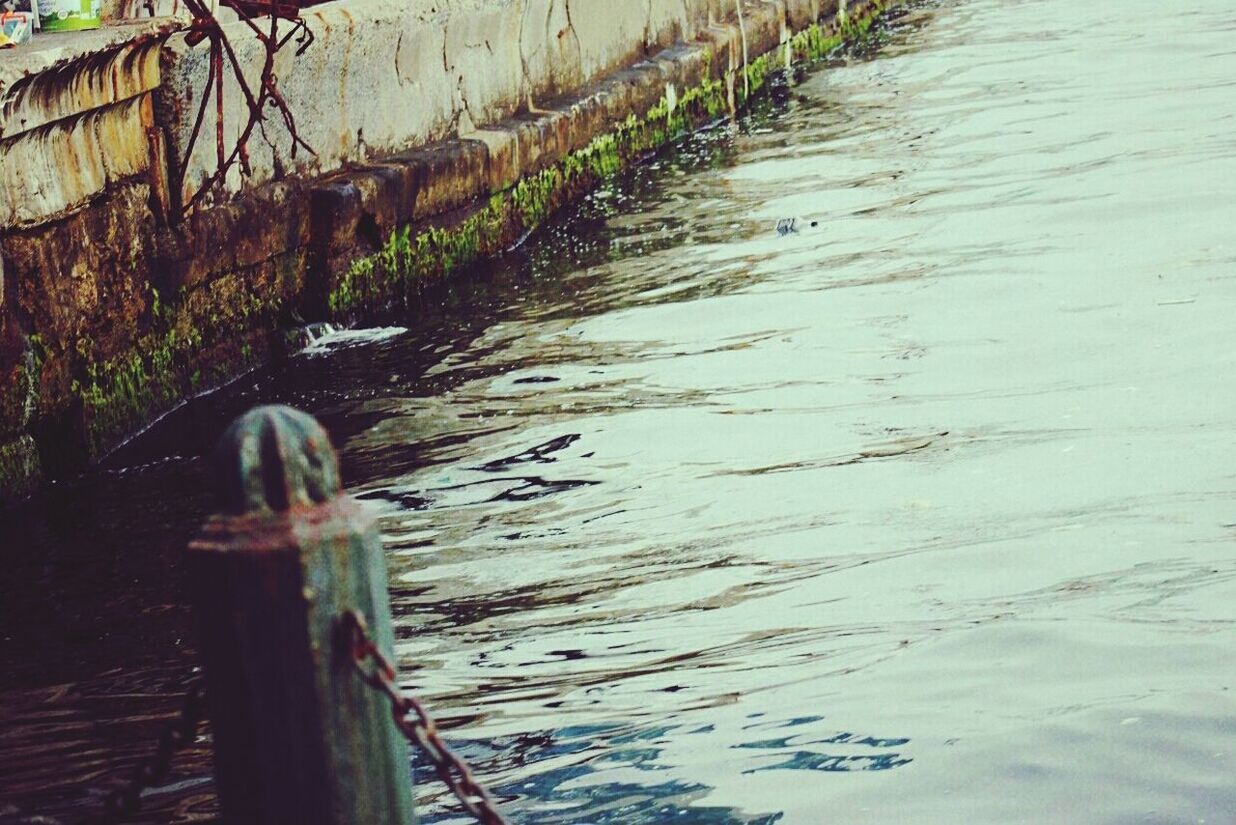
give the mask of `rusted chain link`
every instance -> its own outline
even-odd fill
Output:
[[[510,825],[496,807],[488,792],[478,783],[467,764],[445,744],[439,735],[436,724],[424,707],[416,698],[401,691],[396,681],[396,670],[370,637],[364,617],[355,611],[347,611],[342,617],[352,641],[351,655],[358,672],[365,681],[388,698],[395,723],[404,735],[428,756],[438,777],[447,785],[468,812],[484,825]],[[367,662],[372,662],[372,668],[365,667]]]
[[[86,819],[86,825],[112,825],[138,812],[142,792],[167,778],[170,773],[173,756],[195,740],[198,726],[205,715],[203,680],[199,677],[191,683],[185,696],[179,716],[169,724],[160,736],[155,752],[142,760],[134,767],[132,775],[126,784],[110,792],[105,800],[102,812]]]

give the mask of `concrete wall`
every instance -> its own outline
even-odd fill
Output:
[[[290,48],[281,53],[276,69],[284,95],[294,102],[299,132],[315,153],[292,153],[289,137],[277,127],[270,131],[271,142],[255,141],[251,152],[252,175],[243,180],[238,169],[227,180],[227,194],[262,185],[282,175],[318,175],[470,130],[509,117],[522,107],[581,87],[601,75],[678,41],[693,40],[710,19],[723,19],[722,0],[380,0],[339,0],[305,10],[304,17],[314,45],[298,58]],[[172,57],[166,76],[178,117],[170,129],[176,151],[185,151],[208,73],[207,43],[190,49],[180,36],[168,43]],[[259,74],[266,53],[239,21],[227,27],[251,83]],[[214,141],[201,141],[188,162],[184,196],[191,196],[216,167]],[[224,132],[230,145],[243,127],[247,112],[234,85],[225,94]],[[202,127],[205,134],[214,134],[216,116],[212,106]]]
[[[26,53],[14,49],[0,55],[0,173],[5,185],[0,190],[0,228],[38,225],[77,208],[112,184],[147,171],[152,162],[147,132],[153,125],[152,94],[160,85],[160,43],[170,24],[155,22],[134,26],[36,39]]]
[[[316,40],[299,60],[287,52],[279,69],[281,88],[313,153],[293,153],[277,121],[250,148],[251,176],[234,173],[203,207],[183,218],[174,206],[213,170],[213,139],[184,155],[205,78],[204,47],[189,47],[167,19],[39,42],[20,65],[0,53],[0,169],[10,183],[0,198],[0,489],[12,492],[96,458],[175,404],[280,353],[286,330],[299,320],[350,319],[409,294],[480,256],[500,251],[599,180],[687,130],[732,111],[788,59],[812,60],[863,28],[881,4],[852,1],[843,27],[834,2],[803,0],[747,2],[738,26],[732,1],[695,0],[338,0],[305,13]],[[241,63],[256,72],[258,48],[237,22],[229,27]],[[241,115],[229,93],[223,131],[233,139]],[[180,168],[187,169],[184,192],[171,191]],[[203,133],[214,136],[209,114]]]

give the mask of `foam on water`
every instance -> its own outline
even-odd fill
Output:
[[[407,327],[397,326],[388,326],[368,328],[342,328],[331,324],[325,323],[305,329],[308,342],[297,354],[312,357],[324,356],[342,348],[369,345],[389,340],[408,333]]]

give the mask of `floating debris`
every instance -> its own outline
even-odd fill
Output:
[[[779,219],[776,225],[776,231],[779,236],[785,236],[792,233],[798,234],[798,219],[791,217]],[[818,221],[813,220],[809,222],[809,226],[814,228],[818,225]]]
[[[324,355],[342,348],[374,344],[406,333],[409,329],[399,326],[353,329],[340,328],[328,323],[310,324],[302,329],[306,342],[298,354],[310,356]]]

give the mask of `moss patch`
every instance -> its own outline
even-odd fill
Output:
[[[419,288],[481,258],[497,254],[542,223],[556,209],[642,157],[703,124],[720,118],[728,109],[726,84],[705,71],[706,80],[682,93],[669,92],[642,116],[630,115],[618,128],[594,138],[585,148],[569,154],[543,170],[494,195],[461,219],[429,226],[408,224],[392,232],[379,252],[355,260],[330,288],[327,301],[331,318],[345,319],[409,299]],[[789,44],[794,61],[811,62],[826,58],[842,45],[866,32],[888,3],[871,2],[823,26],[817,22],[793,36]],[[778,48],[748,62],[735,86],[738,106],[761,90],[785,54]]]
[[[18,495],[28,492],[37,484],[41,477],[38,449],[33,438],[28,435],[24,435],[16,439],[0,444],[0,490],[10,495]]]
[[[40,381],[44,354],[41,339],[32,335],[22,356],[5,378],[0,394],[0,438],[17,435],[25,430],[38,408]]]
[[[0,396],[0,491],[26,490],[40,474],[40,448],[45,472],[98,457],[184,399],[238,376],[270,355],[284,312],[304,299],[309,250],[300,248],[272,258],[171,294],[141,293],[144,277],[121,279],[112,294],[127,296],[123,333],[104,339],[96,329],[44,329],[48,342],[31,335],[27,354],[9,367]],[[713,78],[713,55],[704,54],[704,80],[687,89],[669,89],[646,113],[630,116],[607,132],[519,182],[487,197],[462,214],[403,225],[388,235],[377,252],[357,260],[327,285],[330,316],[347,318],[406,299],[428,283],[502,251],[540,225],[559,208],[649,154],[701,125],[726,116],[732,101],[741,106],[781,69],[787,44],[783,46],[750,61],[737,76]],[[793,60],[802,63],[826,58],[848,39],[860,37],[887,3],[865,3],[842,18],[809,27],[792,36],[787,46]],[[127,207],[101,207],[92,214],[110,218],[143,208],[147,198],[142,187],[134,187]],[[155,258],[133,246],[127,270],[136,275]],[[121,230],[109,223],[80,229],[88,237],[110,237]],[[104,267],[108,257],[102,254],[92,266]],[[37,445],[28,433],[37,431],[41,433]]]
[[[690,131],[698,124],[720,118],[727,106],[723,82],[709,79],[673,99],[663,98],[642,117],[631,114],[617,129],[594,138],[585,148],[569,154],[549,167],[492,196],[485,203],[457,221],[421,228],[408,225],[392,233],[380,251],[354,261],[328,295],[328,309],[336,319],[405,299],[424,284],[444,276],[480,258],[497,254],[546,220],[556,209],[613,175],[639,157]]]
[[[103,455],[130,434],[186,398],[232,378],[259,363],[268,351],[267,338],[275,329],[284,301],[269,277],[248,271],[225,276],[163,302],[153,290],[148,329],[126,353],[109,359],[93,359],[87,344],[79,344],[80,376],[72,381],[71,392],[80,404],[87,451],[91,459]]]

